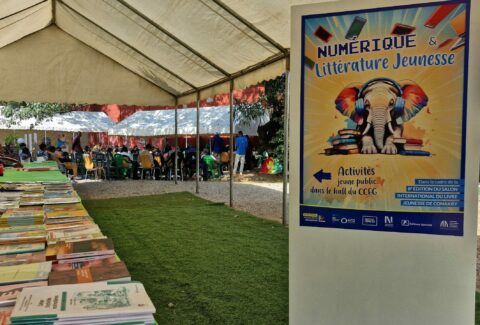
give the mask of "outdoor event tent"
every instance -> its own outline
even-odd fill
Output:
[[[8,124],[6,118],[0,115],[0,129],[25,130],[52,131],[75,132],[106,132],[114,125],[113,121],[103,112],[94,112],[74,111],[63,114],[59,114],[38,123],[37,124],[35,119],[31,118],[27,120],[23,120],[15,124]]]
[[[140,111],[133,114],[107,131],[111,135],[136,136],[152,136],[175,135],[175,112],[172,110],[158,110],[156,111]],[[220,106],[216,107],[203,107],[199,109],[200,115],[200,134],[213,134],[217,132],[224,134],[230,133],[229,106]],[[192,108],[178,109],[178,135],[187,135],[196,134],[196,109]],[[265,124],[270,120],[267,112],[264,116],[249,123],[245,124],[235,121],[234,126],[235,133],[241,130],[246,135],[256,136],[258,127]]]
[[[289,38],[290,5],[319,1],[312,0],[266,0],[258,1],[236,0],[163,0],[3,0],[0,9],[0,68],[2,75],[0,82],[0,99],[5,100],[17,100],[80,103],[108,103],[150,105],[170,105],[195,101],[197,91],[202,98],[229,91],[229,81],[233,80],[237,89],[242,88],[279,75],[285,71],[285,60],[289,54],[290,43]]]
[[[138,111],[112,127],[108,131],[108,135],[135,136],[157,136],[175,134],[175,110],[155,110],[153,111]]]

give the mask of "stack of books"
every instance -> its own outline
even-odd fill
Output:
[[[397,147],[399,154],[403,155],[412,156],[430,156],[431,154],[430,152],[423,150],[423,141],[420,139],[397,138],[396,138],[394,138],[393,142]]]
[[[77,227],[61,229],[51,230],[48,231],[47,242],[48,245],[53,245],[59,242],[67,242],[65,243],[95,239],[105,239],[106,237],[101,231],[97,224],[93,224],[91,225],[81,226]]]
[[[27,226],[32,225],[39,225],[43,224],[44,216],[43,207],[38,207],[24,207],[7,209],[0,217],[0,228],[11,227]]]
[[[360,152],[359,145],[359,136],[361,135],[360,131],[353,129],[343,129],[339,130],[337,136],[331,141],[332,147],[325,149],[325,155],[340,155],[357,154]]]
[[[30,184],[0,183],[0,324],[105,324],[116,323],[155,324],[153,317],[155,310],[142,285],[131,281],[128,269],[115,253],[112,241],[106,237],[95,223],[81,203],[80,198],[69,183]]]
[[[48,291],[42,288],[25,288],[19,295],[15,306],[11,314],[11,323],[20,325],[37,323],[48,324],[155,324],[153,316],[155,308],[142,284],[137,282],[129,282],[127,283],[107,283],[60,285],[48,287]],[[53,302],[46,305],[46,301]]]
[[[76,203],[80,202],[80,199],[78,195],[74,190],[70,190],[66,189],[67,190],[54,190],[56,191],[49,190],[44,192],[44,197],[43,195],[44,203],[45,204],[59,204]]]
[[[66,224],[75,222],[86,221],[90,221],[91,219],[88,213],[81,203],[74,203],[72,204],[63,204],[45,205],[44,208],[45,218],[46,216],[45,224]]]

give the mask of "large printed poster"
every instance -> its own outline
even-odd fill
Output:
[[[463,236],[463,216],[465,161],[465,130],[468,47],[469,1],[445,2],[337,13],[302,16],[301,150],[300,226],[307,226]]]

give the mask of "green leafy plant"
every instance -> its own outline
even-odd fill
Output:
[[[32,118],[35,118],[35,123],[31,125],[32,129],[37,124],[44,120],[47,120],[57,114],[66,113],[82,107],[78,105],[59,103],[49,103],[27,102],[0,102],[0,106],[3,106],[1,110],[3,116],[6,120],[6,124],[9,126],[18,124],[20,121]]]

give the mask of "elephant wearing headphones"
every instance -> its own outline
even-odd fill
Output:
[[[362,143],[361,150],[362,154],[374,154],[380,152],[384,154],[397,154],[397,148],[393,142],[394,138],[402,137],[403,129],[403,124],[415,116],[428,102],[428,98],[424,91],[415,83],[409,80],[404,80],[397,82],[391,79],[385,78],[375,78],[363,84],[354,84],[342,90],[335,101],[336,109],[352,120],[357,124],[357,129],[361,131],[361,139]]]

